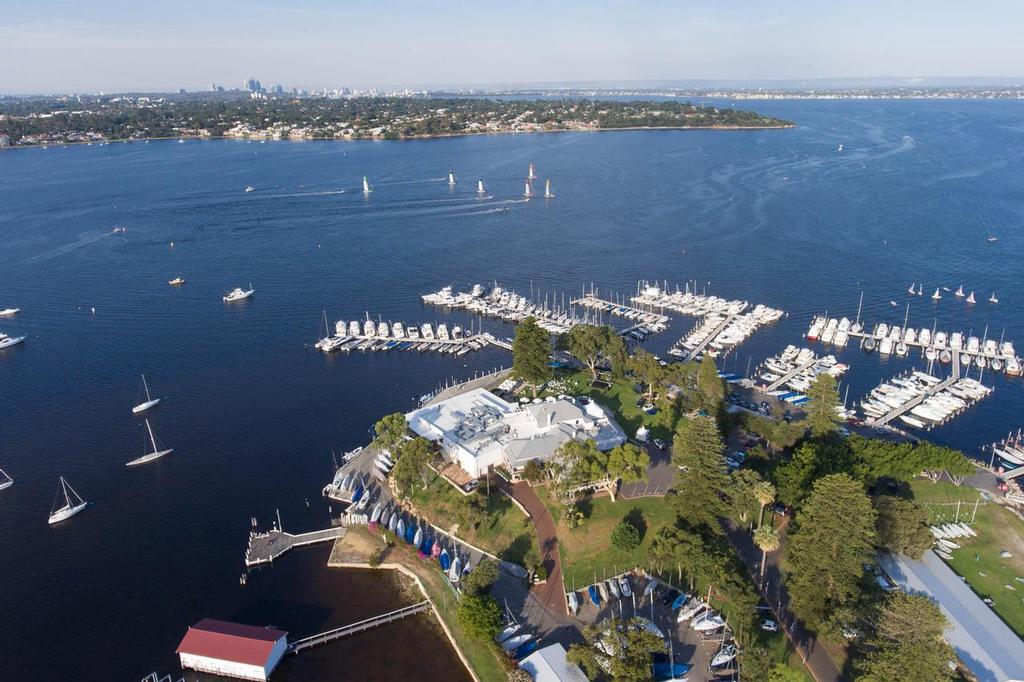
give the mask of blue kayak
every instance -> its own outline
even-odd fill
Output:
[[[688,600],[689,598],[685,593],[681,593],[671,604],[671,609],[674,610],[681,608]]]
[[[442,570],[446,572],[449,570],[451,563],[450,557],[446,549],[443,549],[439,557],[439,560]]]
[[[513,656],[514,660],[520,660],[536,650],[538,646],[537,640],[533,640],[522,645],[514,651]]]
[[[596,585],[591,585],[588,589],[589,596],[594,605],[599,606],[601,601],[599,593],[597,589]]]

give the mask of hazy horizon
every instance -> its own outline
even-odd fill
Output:
[[[437,8],[397,1],[385,7],[359,0],[341,6],[322,0],[298,2],[288,6],[228,1],[214,4],[184,0],[171,10],[114,0],[81,3],[60,0],[41,6],[8,7],[0,20],[0,59],[20,67],[0,77],[0,92],[15,94],[74,92],[159,92],[206,89],[210,82],[236,89],[246,77],[306,89],[349,87],[410,88],[511,87],[530,84],[691,81],[711,84],[843,81],[952,81],[966,78],[985,85],[1024,79],[1017,72],[1024,50],[1016,29],[1024,17],[1024,1],[971,7],[946,1],[890,3],[868,0],[855,7],[824,6],[804,0],[791,0],[772,6],[723,7],[706,0],[681,5],[659,0],[637,7],[617,0],[598,6],[575,2],[554,6],[532,0],[511,4],[451,2]]]

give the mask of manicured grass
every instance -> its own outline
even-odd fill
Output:
[[[952,552],[951,568],[964,578],[976,593],[995,602],[993,609],[1018,635],[1024,636],[1024,538],[1024,523],[1001,505],[984,499],[980,492],[968,486],[957,486],[947,482],[932,483],[926,480],[917,480],[911,483],[912,497],[929,511],[932,521],[938,524],[955,521],[957,516],[957,503],[960,502],[959,520],[967,523],[978,533],[977,537],[955,539],[962,548]],[[1013,555],[1005,559],[999,556],[1004,549]],[[973,506],[979,499],[977,513]]]
[[[480,548],[509,561],[520,564],[529,548],[537,546],[536,534],[529,518],[493,485],[489,503],[490,514],[476,529],[468,526],[453,527],[457,517],[455,510],[464,497],[440,476],[431,471],[427,489],[419,488],[411,497],[415,507],[437,526]]]
[[[634,381],[614,381],[607,390],[591,387],[591,376],[588,370],[561,374],[557,377],[566,383],[567,393],[574,395],[587,395],[612,411],[616,420],[629,437],[633,437],[642,424],[651,430],[651,438],[660,438],[664,440],[671,440],[672,434],[665,426],[655,423],[657,415],[648,415],[635,403],[643,396],[634,390]]]
[[[562,567],[567,589],[579,588],[607,575],[613,575],[635,567],[649,565],[647,558],[653,538],[659,529],[674,522],[675,513],[662,498],[619,499],[614,503],[607,497],[599,497],[579,502],[587,517],[579,528],[570,530],[561,517],[562,505],[545,498],[545,502],[556,521]],[[633,551],[625,551],[614,548],[611,544],[611,533],[614,526],[626,516],[641,520],[645,528],[641,544]],[[537,492],[543,496],[543,490]]]

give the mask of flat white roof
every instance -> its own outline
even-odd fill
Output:
[[[896,555],[886,554],[879,555],[879,562],[892,580],[907,593],[928,595],[938,603],[950,623],[945,633],[946,638],[964,664],[975,674],[980,682],[1018,682],[1024,679],[1024,643],[971,589],[961,578],[929,549],[919,561]]]
[[[543,648],[529,655],[520,662],[519,667],[529,673],[536,682],[586,682],[587,678],[579,667],[568,662],[566,656],[566,649],[560,644],[556,643]]]

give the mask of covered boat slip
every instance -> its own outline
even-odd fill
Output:
[[[946,638],[962,661],[981,682],[1006,682],[1012,680],[1024,680],[1024,643],[970,588],[954,571],[929,550],[920,561],[889,554],[879,555],[879,562],[892,580],[905,592],[928,595],[938,603],[949,620],[950,626],[946,631]]]

